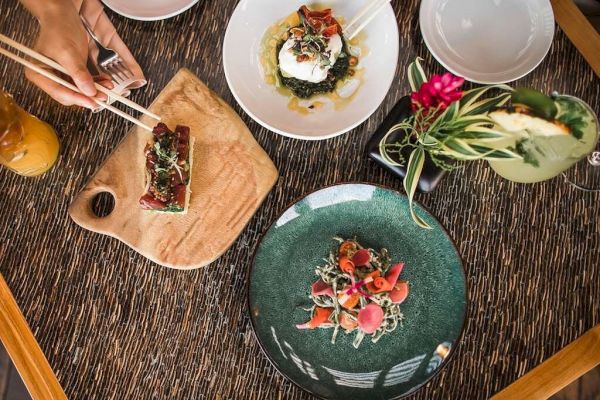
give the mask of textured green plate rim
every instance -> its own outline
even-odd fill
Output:
[[[275,222],[279,220],[286,211],[307,197],[319,191],[337,186],[348,185],[367,185],[390,191],[402,197],[408,197],[394,188],[375,183],[360,181],[353,182],[341,182],[320,187],[300,196],[283,208],[282,212],[278,214],[263,232],[253,252],[252,258],[247,270],[246,293],[246,305],[251,324],[253,334],[263,354],[274,368],[283,376],[295,386],[307,393],[320,399],[327,400],[327,399],[311,391],[300,384],[279,369],[257,334],[254,317],[252,316],[250,300],[250,283],[257,253],[265,236],[270,230]],[[439,225],[445,235],[449,240],[456,252],[461,262],[461,266],[460,270],[465,284],[465,308],[459,334],[456,341],[456,345],[451,348],[448,355],[434,372],[419,385],[415,387],[403,394],[392,399],[399,400],[407,397],[417,392],[440,373],[454,359],[454,355],[461,346],[464,336],[469,312],[470,304],[469,294],[470,290],[469,284],[464,266],[464,261],[456,245],[456,243],[446,228],[433,213],[419,202],[412,201],[419,207],[429,214]]]

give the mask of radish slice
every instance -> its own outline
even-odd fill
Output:
[[[386,275],[385,279],[390,283],[390,287],[394,287],[401,273],[404,266],[404,263],[399,263],[390,268],[390,269]]]
[[[326,295],[332,297],[334,296],[333,289],[326,283],[321,279],[320,279],[311,285],[311,294],[314,296]]]
[[[404,281],[400,281],[395,285],[394,290],[392,290],[389,294],[389,296],[393,303],[397,304],[401,304],[407,297],[409,293],[409,287],[408,282]]]
[[[366,249],[360,249],[354,254],[352,259],[353,263],[357,266],[366,266],[371,260],[371,256],[370,252]]]
[[[375,332],[381,325],[383,321],[384,316],[384,312],[382,308],[378,305],[374,303],[369,304],[359,311],[358,318],[357,316],[359,326],[362,331],[367,334],[371,334]]]
[[[310,321],[303,324],[296,325],[296,329],[314,329],[329,323],[328,320],[333,311],[333,308],[326,308],[316,307],[314,314]]]

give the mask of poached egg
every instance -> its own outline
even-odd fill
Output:
[[[337,60],[342,50],[343,44],[340,34],[334,34],[329,39],[325,52],[329,54],[330,65],[322,66],[318,57],[299,62],[292,49],[296,42],[293,36],[288,39],[284,44],[281,49],[278,56],[280,70],[285,77],[292,77],[297,79],[314,83],[318,83],[324,81],[327,77],[329,71]]]

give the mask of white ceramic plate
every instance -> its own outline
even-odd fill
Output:
[[[289,98],[277,92],[273,86],[266,83],[259,59],[259,52],[262,39],[267,29],[296,10],[303,4],[311,5],[305,0],[241,0],[230,19],[224,41],[223,62],[227,81],[234,96],[243,109],[254,119],[266,128],[285,136],[308,140],[319,140],[337,136],[354,128],[371,116],[383,101],[393,81],[398,60],[399,40],[397,24],[394,12],[391,6],[386,6],[365,29],[365,37],[362,42],[369,48],[369,54],[361,59],[361,67],[364,67],[364,82],[350,103],[340,111],[329,108],[319,109],[309,115],[302,115],[288,108]],[[342,16],[348,21],[371,0],[329,0],[323,4],[332,8],[334,16]]]
[[[185,11],[194,5],[199,0],[102,0],[105,5],[115,12],[128,18],[145,21],[152,21],[170,18],[179,14]]]
[[[489,84],[513,81],[531,72],[545,57],[551,45],[555,28],[553,11],[549,0],[422,0],[420,12],[420,26],[425,41],[430,51],[439,62],[451,72],[473,82]]]

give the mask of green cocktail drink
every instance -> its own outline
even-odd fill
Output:
[[[596,115],[589,105],[577,98],[563,95],[543,98],[534,93],[527,93],[525,97],[532,95],[534,99],[533,104],[516,104],[514,109],[494,111],[488,115],[496,122],[497,127],[513,133],[513,137],[495,144],[499,147],[508,147],[519,149],[525,156],[521,159],[494,160],[488,162],[493,170],[504,178],[515,182],[528,183],[538,182],[552,178],[567,170],[594,150],[598,141],[599,125]]]

